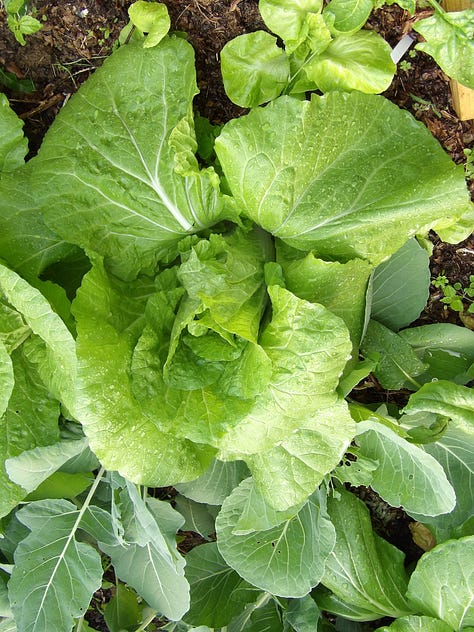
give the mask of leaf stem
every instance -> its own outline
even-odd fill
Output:
[[[147,618],[135,632],[144,632],[146,628],[153,620],[157,615],[159,611],[153,611],[149,617],[147,617]]]

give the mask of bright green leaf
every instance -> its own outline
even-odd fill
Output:
[[[166,5],[158,2],[150,2],[142,0],[136,0],[128,9],[128,13],[131,21],[135,27],[148,34],[144,41],[143,46],[147,48],[156,46],[166,35],[170,28],[170,19]]]
[[[440,619],[457,631],[474,625],[474,536],[453,540],[448,540],[423,555],[419,561],[412,575],[408,586],[407,597],[414,608],[421,613]]]
[[[442,415],[449,418],[462,421],[470,425],[474,424],[474,392],[472,389],[443,380],[440,380],[423,385],[421,389],[411,395],[408,403],[404,410],[405,413],[410,414],[422,411],[427,411]]]
[[[299,46],[307,40],[311,26],[311,18],[315,15],[320,15],[322,7],[322,0],[259,0],[259,10],[265,23],[269,30],[278,35],[284,41],[287,52],[292,52]]]
[[[305,251],[314,250],[319,258],[344,261],[356,258],[367,259],[375,266],[399,249],[409,237],[424,231],[430,226],[446,226],[455,222],[470,206],[462,170],[455,166],[437,144],[425,127],[385,99],[373,95],[333,92],[322,97],[314,96],[307,102],[283,96],[265,108],[252,110],[248,115],[227,123],[216,141],[216,152],[237,203],[252,220],[287,243]]]
[[[221,505],[225,499],[242,480],[248,477],[248,468],[242,461],[224,462],[214,459],[208,469],[199,478],[187,483],[182,483],[175,486],[178,491],[183,495],[199,503],[205,503],[213,505]]]
[[[414,22],[413,28],[422,35],[425,41],[417,44],[417,48],[432,56],[446,74],[466,86],[474,89],[474,9],[465,9],[467,10],[450,12],[436,11],[431,17]]]
[[[442,621],[433,617],[411,615],[409,616],[403,617],[395,621],[390,625],[377,628],[376,632],[452,632],[452,628]]]
[[[13,171],[24,165],[24,158],[28,150],[28,144],[22,130],[24,123],[14,112],[10,107],[6,95],[0,93],[0,173]]]
[[[221,69],[225,90],[228,96],[233,102],[242,107],[254,107],[272,100],[278,97],[288,83],[290,68],[289,61],[285,53],[277,44],[277,39],[265,31],[257,31],[255,32],[241,35],[229,41],[221,51]]]
[[[374,6],[373,0],[331,0],[324,10],[324,15],[331,18],[330,28],[337,33],[345,33],[350,35],[361,29],[366,22]]]

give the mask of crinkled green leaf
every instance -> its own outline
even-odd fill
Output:
[[[371,317],[395,332],[416,320],[425,306],[429,295],[430,276],[429,261],[429,255],[418,243],[415,239],[410,239],[387,261],[379,265],[374,271],[371,313]]]
[[[421,448],[407,441],[387,427],[374,421],[369,420],[357,423],[357,434],[355,440],[364,456],[378,462],[378,466],[372,473],[371,486],[385,500],[394,507],[401,506],[409,513],[415,513],[430,516],[447,513],[453,510],[456,502],[455,493],[442,467],[436,459]]]
[[[3,174],[0,183],[0,249],[3,259],[9,263],[19,274],[31,282],[49,266],[79,251],[76,247],[66,243],[47,227],[40,213],[36,196],[30,185],[29,178],[29,162],[28,165],[13,174]]]
[[[246,457],[247,462],[256,482],[268,503],[277,508],[282,509],[293,506],[303,501],[319,486],[326,475],[336,467],[347,449],[355,431],[354,424],[344,401],[339,401],[332,406],[316,411],[309,416],[301,419],[298,428],[272,448]]]
[[[133,25],[145,33],[147,33],[143,46],[147,48],[155,46],[165,37],[170,28],[170,19],[166,5],[158,2],[146,2],[143,0],[137,0],[129,7],[128,12],[130,18]]]
[[[77,322],[78,384],[77,405],[78,413],[92,449],[107,469],[117,470],[132,481],[158,486],[194,479],[204,471],[213,456],[205,446],[198,446],[187,441],[167,434],[159,429],[160,416],[168,411],[156,410],[157,423],[145,416],[132,390],[130,367],[134,346],[144,324],[144,311],[147,298],[155,291],[152,282],[145,278],[129,284],[108,276],[98,261],[91,272],[86,276],[73,306]]]
[[[13,390],[14,384],[14,378],[13,367],[10,356],[7,351],[0,337],[0,417],[2,417],[7,409],[9,400]]]
[[[277,38],[264,31],[257,31],[241,35],[227,42],[221,52],[221,69],[225,90],[228,96],[233,102],[242,107],[254,107],[272,100],[279,96],[288,83],[290,68],[289,61],[284,51],[277,45]]]
[[[225,213],[217,177],[212,169],[182,177],[175,170],[175,149],[169,144],[171,132],[184,117],[190,118],[190,106],[196,90],[193,49],[183,38],[164,38],[158,46],[144,49],[140,44],[130,44],[115,51],[70,100],[51,126],[34,161],[33,181],[46,221],[66,240],[103,255],[122,277],[133,278],[142,269],[154,269],[157,259],[166,252],[174,251],[177,243],[182,237],[217,222]]]
[[[353,358],[357,359],[358,350],[362,335],[365,318],[367,289],[371,268],[367,262],[358,259],[352,260],[344,264],[324,261],[315,257],[313,253],[308,253],[304,258],[290,259],[285,259],[285,249],[279,249],[283,252],[278,259],[283,268],[287,288],[301,298],[308,301],[322,304],[333,313],[343,319],[349,331],[353,345]]]
[[[268,287],[273,307],[273,318],[261,334],[260,343],[272,362],[273,372],[268,387],[255,402],[254,406],[241,422],[230,429],[220,442],[220,459],[242,459],[247,462],[268,502],[278,509],[284,509],[304,501],[321,482],[324,475],[336,466],[352,438],[354,427],[344,402],[340,401],[336,391],[339,377],[350,355],[350,340],[344,322],[320,305],[303,301],[279,286]],[[326,432],[330,426],[333,432]]]
[[[30,340],[28,344],[28,351],[29,359],[37,365],[39,373],[55,397],[64,403],[70,411],[74,412],[74,383],[76,368],[76,360],[74,339],[64,323],[53,311],[49,303],[38,290],[34,288],[18,275],[7,267],[0,264],[0,292],[6,301],[20,313],[26,323],[42,342],[41,347]]]
[[[373,0],[331,0],[324,10],[324,15],[330,19],[331,30],[333,30],[337,33],[345,33],[350,35],[361,29],[367,20],[374,7]]]
[[[321,580],[327,558],[334,545],[334,529],[326,514],[322,492],[315,493],[295,516],[272,528],[261,531],[254,531],[246,535],[235,535],[234,531],[246,502],[249,490],[254,483],[251,478],[242,482],[224,502],[216,521],[217,541],[220,553],[228,564],[237,571],[242,578],[254,585],[273,594],[290,597],[303,597]],[[265,503],[262,496],[261,501],[263,509]]]
[[[186,622],[196,625],[206,625],[212,628],[219,628],[225,626],[244,609],[245,605],[255,599],[255,588],[250,586],[231,568],[226,564],[219,551],[215,542],[211,542],[194,548],[186,556],[186,576],[190,584],[191,594],[191,607],[184,618]]]
[[[415,378],[426,370],[426,365],[421,362],[410,345],[400,336],[375,320],[370,320],[367,330],[361,345],[361,353],[367,358],[378,361],[373,373],[383,387],[390,390],[397,390],[403,388],[414,390],[419,386]]]
[[[362,30],[351,34],[342,34],[335,38],[321,53],[305,65],[305,72],[308,78],[314,82],[323,93],[333,90],[347,91],[356,90],[369,94],[379,94],[389,87],[395,73],[396,67],[390,56],[391,48],[387,42],[377,33],[373,31]]]
[[[327,561],[322,583],[344,601],[375,615],[382,616],[400,617],[411,613],[411,609],[406,602],[405,595],[408,580],[404,564],[404,554],[373,532],[368,510],[362,502],[351,493],[341,489],[338,493],[338,497],[328,498],[328,514],[336,530],[336,544]],[[327,604],[321,605],[316,595],[316,602],[324,609],[329,609]]]
[[[423,555],[418,562],[409,582],[407,594],[409,601],[418,612],[440,619],[450,626],[455,630],[462,630],[474,625],[474,536],[453,540],[448,540]]]
[[[333,93],[321,97],[313,96],[311,102],[282,97],[263,109],[255,109],[245,116],[227,123],[216,142],[216,151],[228,182],[239,206],[258,224],[291,245],[306,251],[313,249],[318,258],[345,261],[356,258],[367,259],[375,266],[400,248],[408,238],[429,228],[453,224],[470,206],[462,170],[453,164],[423,125],[385,99],[373,95]]]
[[[411,615],[396,620],[390,625],[377,628],[376,632],[452,632],[452,628],[442,621],[433,617]]]
[[[311,27],[311,19],[313,15],[320,15],[322,8],[322,0],[259,0],[259,10],[266,25],[271,31],[279,36],[284,41],[287,52],[291,52],[307,40]]]
[[[56,443],[59,439],[58,421],[59,415],[59,403],[52,398],[49,392],[45,387],[36,369],[24,355],[23,348],[19,348],[13,352],[11,356],[14,376],[14,385],[6,411],[0,420],[0,516],[7,515],[28,493],[20,486],[11,481],[5,468],[5,462],[8,458],[16,456],[27,450],[37,447]]]
[[[9,106],[8,99],[5,94],[0,94],[0,173],[10,172],[15,170],[23,165],[25,156],[28,150],[28,144],[22,130],[24,123]]]
[[[64,500],[34,502],[17,513],[18,518],[32,531],[18,546],[15,552],[15,564],[9,584],[9,594],[12,609],[19,632],[40,632],[47,629],[59,632],[70,632],[73,624],[73,618],[83,616],[94,593],[101,585],[103,571],[100,556],[94,548],[88,544],[77,541],[75,537],[78,525],[79,512],[74,504]]]
[[[417,48],[432,56],[446,74],[466,86],[474,89],[474,9],[470,8],[463,11],[446,12],[436,11],[431,17],[414,22],[413,28],[422,35],[425,41],[417,44]]]

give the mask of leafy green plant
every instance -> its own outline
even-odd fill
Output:
[[[474,360],[472,333],[461,328],[404,333],[426,300],[427,256],[412,236],[436,229],[446,240],[472,231],[471,206],[462,167],[453,164],[422,125],[380,96],[335,92],[306,101],[286,95],[223,126],[211,150],[213,133],[201,121],[200,144],[196,138],[192,100],[197,91],[192,47],[181,36],[163,35],[154,46],[139,33],[137,39],[115,51],[60,111],[37,156],[25,165],[26,145],[20,122],[2,95],[0,114],[0,446],[1,454],[0,631],[37,632],[93,629],[84,620],[92,594],[102,585],[104,559],[115,573],[114,596],[103,614],[110,630],[144,631],[157,616],[166,630],[288,631],[327,630],[389,616],[394,630],[468,631],[474,624],[471,590],[474,539],[471,508],[474,396],[467,384]],[[437,545],[407,571],[403,553],[373,532],[367,507],[343,483],[372,486],[388,503],[401,508],[432,531]],[[414,390],[401,412],[365,406],[346,398],[351,387],[372,370],[381,382]],[[205,542],[183,557],[177,547],[180,530],[200,532]],[[152,496],[151,487],[174,486],[176,508]],[[203,167],[195,156],[199,149],[210,163],[215,152],[219,163]],[[446,368],[445,358],[454,352],[461,362]],[[408,275],[419,288],[411,295],[407,290]],[[336,627],[322,614],[337,616]]]
[[[474,314],[474,275],[470,275],[470,286],[464,287],[460,282],[450,283],[446,276],[441,275],[432,281],[433,287],[440,289],[444,296],[440,300],[444,305],[446,309],[450,309],[461,314]]]
[[[31,15],[28,9],[28,4],[27,0],[3,0],[3,5],[7,13],[7,24],[18,42],[23,46],[26,44],[25,36],[37,32],[42,26],[41,22]]]

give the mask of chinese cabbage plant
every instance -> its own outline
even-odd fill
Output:
[[[374,30],[364,27],[373,9],[394,2],[381,0],[332,0],[326,4],[321,0],[259,0],[259,8],[263,21],[269,32],[261,30],[241,35],[228,42],[221,52],[221,66],[225,90],[232,101],[243,107],[253,107],[270,101],[284,93],[302,97],[307,91],[356,90],[370,94],[381,93],[389,87],[396,72],[396,65],[392,59],[390,45]],[[474,87],[474,8],[447,13],[436,0],[427,0],[434,11],[432,16],[414,22],[413,27],[424,39],[415,47],[432,56],[447,74],[468,87]],[[396,3],[413,15],[416,9],[415,0],[400,0]]]
[[[26,147],[19,121],[2,98],[0,319],[1,449],[0,629],[34,632],[90,629],[83,619],[91,598],[102,582],[101,554],[109,557],[118,583],[104,616],[110,630],[144,630],[156,615],[168,618],[167,630],[335,630],[321,611],[333,613],[339,621],[369,621],[392,616],[392,630],[467,630],[474,625],[471,504],[474,397],[468,385],[474,361],[474,333],[457,327],[435,333],[403,329],[424,305],[393,311],[391,320],[383,317],[394,295],[408,301],[397,261],[411,259],[423,293],[425,259],[414,237],[433,229],[446,239],[473,231],[471,207],[461,168],[453,164],[422,125],[380,96],[335,91],[306,101],[286,95],[225,125],[214,146],[220,166],[200,167],[191,101],[197,92],[192,47],[183,38],[169,34],[146,46],[138,40],[118,49],[69,101],[48,131],[38,155],[24,165]],[[371,486],[389,503],[402,508],[431,531],[438,544],[409,572],[400,551],[373,532],[366,507],[342,483]],[[382,383],[408,382],[413,392],[404,411],[373,410],[346,399],[350,389],[373,369]],[[177,549],[177,530],[196,530],[207,542],[183,557]],[[147,488],[174,486],[176,508],[148,494]],[[141,17],[142,31],[160,33],[160,26]]]

